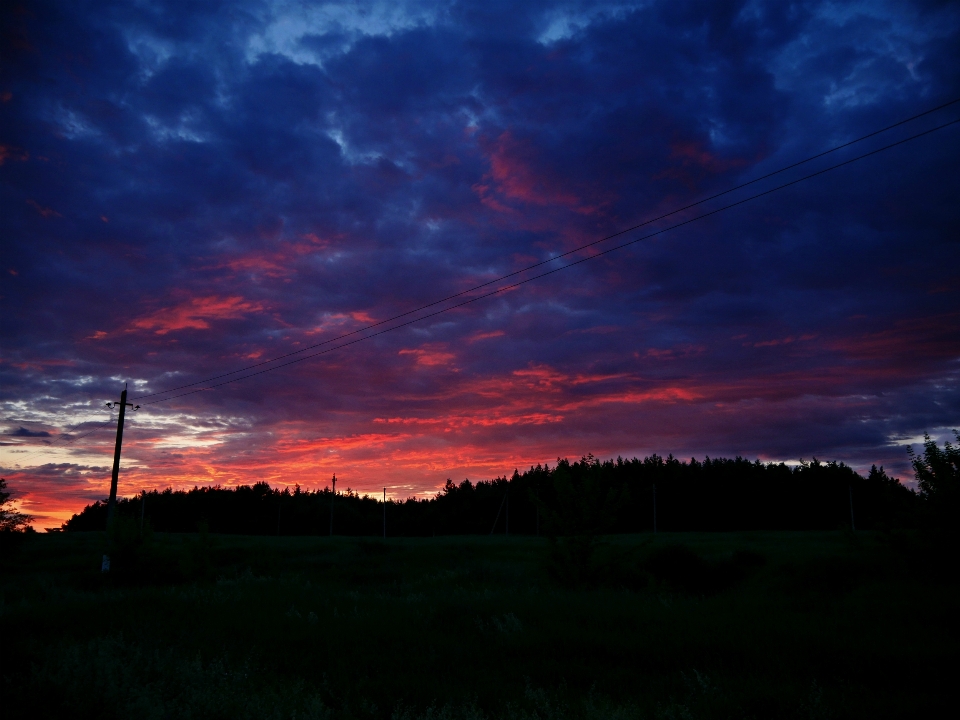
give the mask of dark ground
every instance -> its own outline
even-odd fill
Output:
[[[826,718],[933,717],[954,705],[957,589],[955,554],[940,541],[912,533],[797,532],[610,536],[600,541],[589,561],[576,545],[553,554],[546,539],[493,536],[420,539],[298,538],[156,534],[140,545],[128,527],[109,580],[100,576],[103,533],[64,533],[29,537],[0,565],[0,690],[6,717],[189,718]]]

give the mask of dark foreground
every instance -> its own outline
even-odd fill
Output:
[[[129,546],[109,581],[98,573],[102,534],[74,533],[30,537],[0,568],[0,668],[4,717],[123,718],[821,718],[933,717],[953,704],[957,580],[952,552],[931,538],[908,534],[798,533],[616,535],[602,542],[589,563],[551,555],[546,539],[477,537],[386,540],[157,535],[145,546]]]

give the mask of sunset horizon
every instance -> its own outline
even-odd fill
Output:
[[[126,382],[137,410],[127,410],[118,494],[202,485],[323,488],[335,472],[343,489],[398,498],[434,496],[447,480],[488,480],[565,458],[742,457],[763,462],[838,461],[864,475],[874,464],[913,487],[908,446],[952,439],[960,414],[960,290],[956,170],[960,140],[955,9],[910,3],[844,8],[562,4],[492,9],[473,4],[317,5],[256,2],[191,8],[31,5],[5,12],[7,44],[0,84],[3,229],[0,473],[36,528],[55,527],[109,493],[118,397]]]

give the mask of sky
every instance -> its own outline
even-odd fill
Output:
[[[928,434],[945,440],[960,423],[960,127],[960,102],[712,201],[710,197],[960,97],[960,5],[947,2],[348,2],[73,2],[3,4],[0,70],[0,472],[37,527],[52,527],[108,493],[117,413],[106,406],[125,386],[140,409],[126,414],[119,493],[210,484],[329,485],[397,498],[432,496],[447,478],[484,480],[564,457],[746,457],[765,461],[840,460],[863,472],[876,463],[907,482],[912,478],[906,447]],[[777,190],[782,185],[902,140],[906,142]],[[530,281],[461,306],[454,305],[521,280]]]

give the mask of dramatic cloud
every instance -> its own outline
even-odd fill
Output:
[[[246,302],[240,297],[219,298],[215,297],[194,297],[172,307],[161,309],[131,322],[131,330],[149,330],[160,336],[173,331],[188,329],[205,330],[210,328],[209,321],[217,319],[234,319],[262,309],[262,305]],[[97,339],[105,337],[104,333]]]
[[[2,434],[14,437],[28,437],[32,438],[45,437],[50,437],[50,433],[46,431],[32,431],[21,426],[14,430],[8,430]]]
[[[316,5],[252,0],[238,3],[25,3],[4,10],[0,66],[0,207],[2,211],[0,407],[5,430],[0,456],[4,476],[40,525],[56,523],[108,492],[115,412],[105,407],[126,383],[140,410],[127,412],[121,489],[258,481],[323,486],[333,473],[356,490],[432,494],[447,477],[487,478],[560,456],[661,454],[839,459],[863,470],[875,462],[908,479],[907,442],[960,425],[960,175],[960,125],[952,125],[862,160],[605,254],[600,253],[959,118],[960,102],[827,156],[658,221],[657,217],[960,97],[960,9],[919,0],[862,4],[752,2],[354,3]],[[582,250],[575,249],[645,222],[643,227]],[[459,305],[518,281],[522,285]]]

